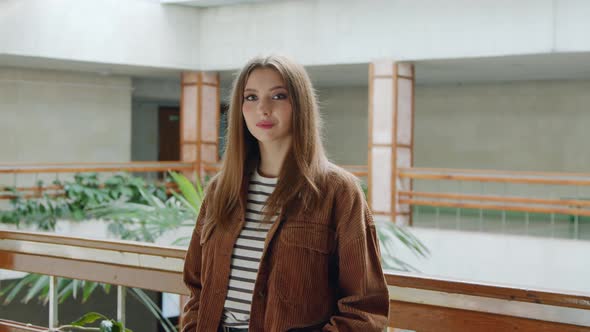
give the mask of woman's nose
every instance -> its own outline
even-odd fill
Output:
[[[258,104],[258,108],[257,109],[259,113],[265,115],[269,115],[271,111],[269,103],[265,101],[261,100],[260,101]]]

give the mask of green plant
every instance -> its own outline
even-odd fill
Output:
[[[50,230],[54,229],[57,219],[71,215],[66,198],[62,197],[52,197],[46,194],[42,195],[40,198],[30,199],[25,198],[22,192],[13,187],[4,187],[3,191],[13,196],[10,202],[12,209],[8,211],[0,211],[0,222],[14,224],[19,228],[23,222],[26,225],[35,225],[42,230]],[[40,180],[37,185],[40,187],[44,185]]]
[[[87,331],[110,332],[132,332],[132,330],[125,328],[122,323],[112,319],[110,319],[103,315],[95,312],[87,313],[77,320],[68,325],[63,325],[52,331],[61,331],[65,332],[74,331]],[[98,327],[87,327],[87,325],[95,323],[98,320],[100,320]]]
[[[129,202],[141,204],[147,203],[139,189],[161,199],[166,199],[166,192],[163,186],[145,182],[142,178],[130,176],[126,173],[119,173],[112,176],[101,184],[98,173],[84,173],[74,175],[74,181],[63,181],[55,180],[51,184],[63,187],[65,195],[56,197],[45,194],[38,198],[26,198],[23,193],[19,191],[14,187],[6,187],[1,190],[15,197],[10,202],[12,210],[0,212],[0,222],[14,224],[20,229],[21,224],[28,225],[34,225],[41,230],[54,230],[57,219],[66,219],[78,221],[84,220],[90,217],[88,210],[113,202]],[[44,182],[40,181],[36,185],[41,188]]]
[[[124,239],[147,242],[152,242],[166,231],[172,230],[184,226],[193,227],[199,211],[203,197],[203,189],[199,181],[193,183],[180,173],[170,172],[170,175],[179,188],[180,193],[172,192],[172,196],[164,199],[153,193],[149,193],[143,188],[138,186],[136,189],[144,203],[139,203],[120,201],[106,203],[88,210],[89,215],[94,217],[113,221],[109,226],[110,231]],[[188,245],[188,237],[182,237],[171,243],[175,245]]]
[[[419,272],[415,267],[396,257],[395,253],[397,252],[396,242],[400,243],[414,254],[423,257],[427,257],[430,253],[427,247],[405,227],[399,226],[392,222],[386,221],[376,221],[376,229],[379,240],[382,264],[385,269],[398,271],[415,272]]]
[[[27,292],[21,300],[22,303],[27,303],[35,297],[44,303],[48,303],[49,285],[49,276],[34,274],[29,274],[19,280],[11,283],[0,290],[0,298],[4,298],[3,304],[6,305],[13,301],[24,288],[28,288]],[[111,285],[106,284],[102,284],[86,281],[74,280],[63,278],[57,278],[57,290],[60,304],[71,297],[78,298],[78,294],[82,294],[82,303],[86,302],[90,296],[99,285],[105,293],[109,293]]]
[[[406,228],[398,225],[392,222],[382,221],[376,221],[376,229],[379,241],[381,256],[381,261],[384,268],[390,270],[410,272],[408,271],[419,272],[416,268],[402,260],[396,257],[395,252],[397,252],[396,242],[400,243],[414,254],[418,256],[426,258],[430,253],[427,247]],[[361,181],[361,188],[366,198],[369,190],[366,183]]]
[[[83,212],[86,217],[104,218],[112,221],[108,229],[124,239],[152,242],[165,231],[182,226],[193,226],[199,211],[204,194],[200,182],[193,183],[181,173],[169,172],[172,178],[178,186],[180,193],[173,192],[171,197],[167,197],[159,187],[145,184],[142,179],[128,177],[123,175],[112,177],[102,187],[98,182],[98,178],[93,174],[77,177],[75,183],[67,184],[66,192],[72,201],[78,203],[72,207]],[[4,305],[14,300],[21,290],[29,288],[22,300],[25,304],[35,297],[47,303],[49,289],[48,276],[30,274],[0,290],[0,298],[4,298]],[[99,285],[107,294],[112,286],[91,282],[58,278],[57,289],[61,303],[70,297],[77,298],[77,294],[82,293],[82,303],[86,301]],[[130,294],[143,304],[158,320],[166,332],[176,332],[174,325],[165,317],[158,307],[143,290],[129,287]],[[189,237],[181,237],[172,244],[188,246]]]

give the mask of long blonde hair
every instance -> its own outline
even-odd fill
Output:
[[[239,206],[242,183],[259,162],[260,154],[257,139],[248,131],[242,112],[242,106],[244,98],[244,89],[249,76],[256,68],[272,68],[280,74],[287,88],[292,108],[292,144],[279,173],[278,183],[272,195],[268,198],[265,210],[266,220],[283,209],[287,214],[295,211],[288,211],[296,205],[298,210],[312,208],[320,199],[319,184],[328,165],[321,138],[321,129],[322,125],[316,96],[307,72],[301,65],[284,56],[271,55],[263,57],[255,57],[246,64],[234,80],[228,116],[228,128],[226,136],[226,147],[220,173],[215,177],[216,184],[210,206],[212,221],[218,224],[230,222],[229,217]]]

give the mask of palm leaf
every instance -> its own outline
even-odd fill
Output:
[[[418,269],[396,257],[394,254],[397,250],[395,245],[396,240],[411,251],[415,256],[427,257],[430,253],[426,246],[416,237],[404,228],[399,226],[394,223],[387,221],[375,221],[379,241],[381,256],[381,260],[384,268],[399,271],[407,271],[419,272]]]
[[[157,304],[156,305],[143,290],[136,288],[131,288],[131,294],[138,300],[145,305],[148,310],[156,317],[166,332],[176,332],[175,326],[165,317]]]
[[[44,287],[48,286],[49,282],[49,276],[43,275],[37,279],[33,285],[28,291],[26,295],[22,301],[23,303],[27,303],[41,291]]]
[[[98,285],[98,283],[94,282],[85,281],[84,284],[83,297],[82,301],[83,303],[87,301],[89,297],[94,291]]]
[[[4,288],[1,293],[1,296],[4,296],[6,293],[6,297],[3,303],[6,305],[13,301],[14,299],[22,289],[25,285],[30,284],[36,281],[41,276],[36,274],[29,274],[24,277],[17,282],[11,284]]]
[[[203,192],[199,181],[197,176],[196,179],[195,186],[182,174],[171,171],[169,173],[178,186],[180,191],[182,195],[190,204],[197,214],[200,208],[203,196]]]

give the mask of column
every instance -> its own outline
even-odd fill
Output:
[[[204,175],[203,168],[205,164],[215,164],[219,162],[218,150],[219,142],[220,102],[220,82],[218,73],[202,72],[186,72],[182,74],[181,85],[180,150],[181,161],[193,163],[200,176]]]
[[[398,192],[404,190],[411,190],[412,184],[408,179],[400,180],[399,175],[399,169],[413,166],[414,93],[414,65],[407,63],[402,63],[388,60],[372,62],[369,67],[369,119],[368,188],[368,201],[375,215],[384,216],[401,225],[411,225],[411,207],[406,204],[402,205],[398,203]]]

